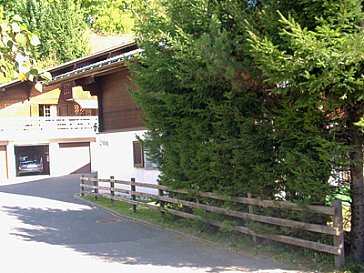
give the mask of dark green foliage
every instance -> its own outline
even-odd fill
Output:
[[[214,191],[243,196],[249,191],[271,198],[276,191],[272,185],[274,174],[271,169],[274,164],[274,151],[271,138],[272,128],[271,119],[265,109],[271,102],[271,98],[265,97],[264,92],[260,91],[252,78],[251,83],[243,83],[240,74],[244,73],[245,60],[236,61],[234,56],[241,47],[238,43],[236,46],[232,40],[236,34],[226,31],[232,29],[234,23],[231,18],[229,5],[198,1],[174,2],[166,4],[167,20],[148,12],[146,16],[151,19],[144,22],[139,32],[142,45],[146,52],[146,57],[142,58],[140,67],[133,67],[136,74],[135,80],[141,88],[134,96],[145,112],[145,120],[150,130],[145,144],[156,154],[160,161],[163,174],[161,182],[169,185],[197,190]],[[261,187],[251,187],[258,183]]]
[[[302,203],[325,204],[330,197],[344,185],[336,177],[340,172],[350,170],[351,191],[353,203],[353,229],[357,243],[354,249],[361,249],[357,257],[364,255],[364,224],[363,133],[359,126],[363,116],[364,102],[363,60],[364,44],[362,25],[364,15],[359,1],[350,0],[334,1],[319,0],[311,1],[220,1],[198,0],[191,1],[175,0],[164,3],[165,15],[161,17],[147,7],[139,12],[141,20],[137,26],[138,41],[145,52],[138,65],[133,65],[134,79],[140,88],[133,95],[145,114],[145,121],[150,130],[144,143],[160,161],[162,174],[161,183],[176,187],[225,193],[231,195],[246,196],[249,191],[257,198],[280,198]]]
[[[230,195],[245,196],[249,192],[258,197],[265,198],[273,198],[284,191],[286,199],[315,203],[323,203],[326,197],[333,189],[327,182],[333,167],[332,153],[334,145],[325,138],[325,128],[321,126],[322,113],[306,112],[310,106],[303,100],[282,101],[281,96],[270,92],[273,85],[265,83],[250,54],[251,48],[247,42],[249,22],[254,22],[263,32],[269,32],[271,25],[265,24],[266,17],[260,15],[259,6],[253,7],[242,1],[171,1],[165,3],[166,13],[165,17],[156,16],[152,11],[144,9],[142,18],[149,18],[139,24],[140,45],[146,50],[139,65],[133,67],[134,78],[140,88],[133,96],[143,109],[146,123],[150,129],[145,144],[160,160],[162,173],[161,182],[172,186],[225,193]]]
[[[30,31],[38,34],[42,44],[32,53],[37,60],[43,60],[46,58],[55,58],[59,62],[63,62],[81,57],[87,53],[89,49],[88,42],[86,35],[87,28],[79,1],[69,0],[56,0],[52,1],[42,0],[17,0],[13,1],[4,1],[0,3],[6,10],[5,15],[10,16],[15,13],[20,15],[23,18],[24,22]]]
[[[280,30],[277,35],[270,35],[269,28],[266,34],[257,28],[251,32],[252,51],[254,58],[264,74],[266,82],[279,85],[271,91],[281,96],[283,111],[277,112],[276,127],[278,132],[285,128],[291,128],[278,137],[284,141],[281,150],[285,153],[283,166],[289,167],[294,179],[288,184],[297,183],[321,194],[325,191],[330,170],[350,169],[350,180],[352,203],[352,241],[351,248],[354,258],[359,261],[364,260],[364,205],[363,156],[364,134],[359,122],[363,117],[364,102],[363,98],[364,82],[362,75],[364,59],[364,34],[362,26],[364,19],[361,1],[345,0],[341,1],[313,1],[297,1],[308,13],[297,17],[293,11],[290,16],[279,15],[278,25]],[[320,13],[318,11],[321,4]]]
[[[23,12],[29,15],[27,23],[32,30],[39,33],[41,41],[44,41],[41,48],[36,54],[40,58],[55,55],[62,62],[75,59],[85,55],[88,51],[88,41],[86,37],[86,25],[83,20],[83,14],[77,1],[69,0],[48,1],[40,0],[27,0],[23,8]]]

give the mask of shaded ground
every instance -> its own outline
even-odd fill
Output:
[[[118,218],[101,209],[89,205],[80,200],[73,197],[79,190],[79,175],[70,175],[65,177],[55,178],[48,178],[33,182],[4,186],[0,186],[0,241],[2,246],[1,255],[1,272],[12,273],[35,272],[39,273],[48,272],[73,272],[78,271],[91,273],[136,272],[201,272],[301,272],[284,270],[281,265],[257,258],[238,254],[222,248],[195,241],[189,237],[180,235],[144,224]]]

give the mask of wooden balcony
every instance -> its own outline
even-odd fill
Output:
[[[98,124],[98,116],[67,116],[65,117],[32,117],[0,118],[0,140],[5,141],[20,140],[43,139],[75,138],[95,137],[97,132]]]

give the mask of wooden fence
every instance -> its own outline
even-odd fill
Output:
[[[334,255],[335,267],[342,267],[345,261],[344,246],[344,236],[342,216],[342,206],[340,200],[334,200],[332,206],[317,206],[309,205],[301,206],[290,202],[266,200],[261,200],[248,197],[228,197],[209,192],[199,192],[191,194],[191,192],[181,189],[172,189],[165,186],[139,182],[136,182],[134,178],[129,181],[124,181],[112,179],[102,179],[86,177],[81,177],[80,191],[80,195],[91,195],[95,197],[106,197],[112,201],[117,200],[131,204],[134,214],[138,206],[142,206],[157,210],[163,213],[169,213],[181,217],[205,222],[211,225],[239,232],[244,234],[251,235],[254,239],[258,237],[327,253]],[[246,222],[261,223],[267,224],[305,231],[333,236],[333,244],[327,244],[288,236],[256,231],[238,223],[232,225],[224,222],[208,219],[199,215],[170,208],[166,204],[172,204],[194,209],[199,209],[208,212],[217,213],[232,218],[241,219]],[[294,211],[311,212],[331,217],[332,221],[330,225],[322,225],[303,222],[264,215],[255,213],[255,206],[266,208],[278,209]],[[246,205],[248,208],[247,212],[224,208],[209,204],[202,200],[218,200],[233,203]],[[137,200],[137,197],[146,199],[159,200],[159,206],[153,205]],[[158,194],[148,193],[136,190],[137,187],[147,189],[154,189]],[[130,187],[130,189],[125,189],[125,186]],[[187,200],[183,200],[184,195]],[[98,184],[103,181],[102,185]]]

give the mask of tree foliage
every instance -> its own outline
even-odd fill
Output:
[[[282,103],[290,102],[289,109],[285,109],[278,115],[282,121],[287,121],[288,115],[293,117],[292,121],[301,121],[297,124],[283,123],[286,128],[290,128],[282,138],[292,137],[297,134],[300,125],[310,129],[304,136],[309,145],[315,145],[322,162],[329,163],[327,171],[345,167],[350,170],[350,183],[352,203],[352,239],[351,248],[354,258],[359,261],[364,261],[364,192],[363,169],[363,144],[364,138],[363,131],[359,126],[364,114],[364,81],[363,77],[364,49],[364,33],[362,26],[364,15],[361,5],[358,1],[345,0],[341,1],[316,1],[317,5],[311,6],[305,1],[297,1],[304,5],[311,17],[307,18],[279,15],[278,27],[280,36],[276,38],[261,32],[251,33],[252,52],[257,64],[263,72],[266,82],[277,86],[271,91],[280,95]],[[296,153],[299,143],[305,143],[303,139],[295,142],[293,147],[289,147],[287,154]],[[298,162],[289,167],[292,168],[306,161],[298,154],[295,158]],[[328,181],[317,176],[317,172],[311,173],[323,181]],[[315,164],[317,159],[313,158]]]
[[[140,23],[137,33],[145,53],[139,67],[134,67],[135,79],[140,88],[134,96],[145,112],[145,122],[150,129],[145,144],[159,160],[162,173],[161,182],[172,186],[223,192],[227,194],[246,196],[248,191],[267,198],[272,198],[281,191],[278,183],[275,187],[272,182],[277,180],[276,173],[272,168],[276,163],[276,154],[272,132],[272,114],[267,110],[274,106],[274,99],[264,91],[264,83],[254,78],[255,73],[259,78],[259,72],[250,65],[250,58],[242,49],[246,46],[238,41],[242,38],[240,30],[234,26],[234,12],[233,5],[240,5],[239,1],[220,2],[206,1],[171,1],[163,4],[166,12],[161,16],[146,7],[139,13],[139,18],[144,19]],[[243,10],[246,14],[250,7],[246,3]]]
[[[363,131],[357,126],[363,123],[363,32],[362,27],[363,13],[359,2],[353,0],[331,1],[318,0],[282,1],[245,1],[174,0],[161,2],[166,12],[160,14],[146,5],[138,10],[137,35],[140,45],[145,51],[138,64],[132,65],[134,79],[140,88],[132,94],[145,113],[144,119],[149,129],[144,145],[159,162],[162,173],[160,183],[191,189],[208,190],[243,196],[250,192],[257,197],[274,199],[279,198],[299,202],[325,204],[328,196],[334,196],[335,192],[346,186],[336,176],[348,170],[352,202],[352,250],[355,258],[360,261],[364,256],[364,194],[363,171]]]
[[[135,15],[135,11],[140,5],[147,6],[158,6],[158,0],[150,0],[146,1],[136,0],[81,0],[81,6],[84,11],[85,19],[92,28],[97,32],[103,34],[130,34],[134,32]]]
[[[78,58],[88,53],[89,48],[87,35],[87,27],[79,1],[67,0],[56,0],[52,1],[44,0],[17,0],[13,1],[1,1],[0,3],[4,8],[6,17],[12,16],[14,13],[19,15],[24,19],[24,23],[31,32],[37,33],[42,44],[32,52],[33,56],[38,60],[51,59],[56,59],[58,63]]]
[[[106,0],[108,1],[100,0],[82,0],[82,7],[85,11],[85,17],[91,27],[98,32],[105,34],[126,34],[131,33],[133,28],[134,22],[132,15],[132,2],[135,0]]]
[[[38,81],[39,77],[48,80],[52,77],[49,73],[40,73],[34,60],[29,57],[30,51],[33,48],[39,45],[39,38],[27,30],[21,17],[16,14],[10,21],[3,19],[0,20],[0,67],[1,81],[6,81],[15,77],[22,81],[27,80],[34,82]],[[0,18],[2,18],[2,11],[1,14]]]

